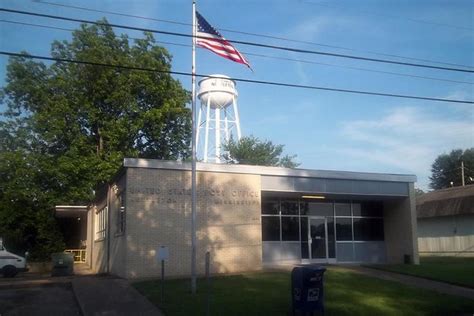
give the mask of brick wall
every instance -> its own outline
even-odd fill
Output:
[[[131,278],[156,276],[160,275],[160,266],[156,259],[157,247],[168,246],[170,257],[166,264],[166,272],[168,276],[189,275],[191,263],[191,175],[189,171],[136,168],[128,168],[127,172],[126,211],[127,220],[126,237],[126,277]],[[261,225],[260,212],[260,175],[198,172],[197,240],[197,265],[199,274],[204,274],[204,260],[206,250],[211,252],[211,267],[213,273],[227,273],[260,269],[262,261]]]
[[[109,205],[109,217],[110,221],[109,226],[110,231],[108,235],[110,239],[110,249],[109,253],[110,257],[109,262],[109,271],[113,274],[123,277],[126,277],[126,237],[125,232],[121,232],[119,228],[118,221],[121,203],[120,198],[126,199],[126,177],[124,175],[113,184],[110,192]]]

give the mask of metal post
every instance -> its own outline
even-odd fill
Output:
[[[164,300],[164,278],[165,274],[164,269],[164,260],[161,260],[161,288],[160,303],[163,304]]]
[[[233,107],[234,111],[235,123],[237,131],[237,136],[239,142],[241,138],[241,136],[240,121],[237,104],[237,101],[234,95],[233,100]]]
[[[206,315],[210,316],[210,300],[211,296],[210,279],[210,252],[208,251],[206,252],[205,263],[206,269],[205,274],[206,272],[207,288],[207,304]]]
[[[203,161],[206,162],[208,162],[208,150],[209,134],[210,114],[210,102],[211,96],[209,96],[208,101],[206,105],[206,114],[205,133],[204,152],[204,157]]]
[[[226,143],[228,143],[230,139],[229,138],[229,130],[228,117],[228,113],[227,108],[228,107],[224,108],[224,121],[225,135]]]
[[[462,182],[462,186],[465,186],[465,181],[464,168],[464,164],[462,160],[461,163],[461,168]]]
[[[199,107],[197,123],[196,128],[196,144],[197,148],[201,146],[199,145],[200,135],[201,123],[202,117],[202,106]]]
[[[196,112],[196,89],[195,84],[196,78],[195,56],[196,36],[196,0],[193,0],[192,5],[192,32],[193,36],[192,41],[192,159],[191,182],[192,191],[191,202],[191,234],[192,238],[191,243],[191,290],[192,294],[196,294],[196,202],[197,198],[196,189],[196,120],[195,116]]]
[[[221,128],[220,109],[221,108],[216,108],[215,111],[215,161],[216,163],[220,163],[220,156],[221,138],[220,134]]]

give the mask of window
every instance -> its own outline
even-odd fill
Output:
[[[363,201],[365,202],[355,203],[353,205],[353,216],[372,217],[382,217],[383,215],[383,204],[382,202],[374,201]]]
[[[299,217],[290,217],[282,216],[281,220],[282,230],[282,241],[299,241]]]
[[[333,216],[334,214],[333,203],[318,203],[311,202],[307,203],[302,203],[301,215],[318,216]]]
[[[284,215],[299,215],[298,202],[296,201],[282,201],[281,206],[281,214]]]
[[[121,234],[125,232],[126,215],[125,210],[125,200],[124,195],[122,192],[118,197],[118,202],[119,206],[117,209],[117,234]]]
[[[107,207],[103,207],[103,208],[97,211],[96,210],[95,219],[95,240],[98,241],[105,239],[106,235],[106,231],[107,213]]]
[[[351,216],[351,204],[349,203],[337,203],[336,202],[335,207],[336,216]]]
[[[336,235],[337,241],[352,241],[352,219],[350,218],[336,218]]]
[[[357,241],[384,241],[384,234],[383,219],[377,218],[354,218],[354,239]]]
[[[262,219],[262,240],[265,241],[280,241],[280,217],[274,216],[263,216]]]
[[[270,200],[262,202],[262,214],[277,215],[279,215],[279,201],[277,200]]]

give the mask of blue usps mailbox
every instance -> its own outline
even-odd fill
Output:
[[[320,266],[313,266],[309,265],[307,266],[297,266],[293,268],[291,276],[292,280],[292,305],[293,315],[297,311],[305,313],[309,313],[320,312],[324,315],[324,299],[323,276],[326,269]]]

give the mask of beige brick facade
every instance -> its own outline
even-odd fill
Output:
[[[169,276],[189,275],[191,264],[191,190],[190,171],[135,168],[128,168],[126,172],[126,230],[124,236],[114,236],[112,231],[110,260],[112,273],[128,278],[156,276],[160,274],[160,265],[156,258],[157,250],[161,245],[169,248],[170,256],[166,264],[166,271]],[[206,251],[210,251],[212,273],[223,273],[245,271],[260,269],[262,265],[262,250],[260,208],[261,203],[259,175],[198,172],[197,238],[197,263],[199,275],[204,273],[204,261]],[[114,230],[114,203],[110,203],[111,229]]]
[[[205,270],[205,253],[211,252],[211,273],[232,273],[262,269],[264,258],[266,263],[278,262],[278,258],[290,256],[297,263],[305,258],[299,245],[284,238],[284,226],[281,220],[279,241],[275,239],[262,243],[261,192],[274,197],[278,195],[300,199],[303,192],[335,192],[340,191],[343,198],[347,198],[347,179],[357,178],[350,186],[355,189],[354,198],[359,199],[358,190],[366,190],[367,197],[373,197],[374,193],[387,194],[384,200],[384,240],[378,243],[375,249],[369,241],[359,244],[366,248],[337,248],[336,257],[326,258],[343,262],[352,260],[366,260],[376,255],[390,263],[403,262],[405,255],[409,255],[414,263],[418,263],[413,177],[407,176],[362,174],[330,172],[320,175],[318,171],[235,165],[216,165],[200,164],[197,173],[197,273],[203,275]],[[122,170],[110,184],[97,194],[98,198],[88,211],[88,262],[94,271],[101,273],[110,273],[126,278],[159,277],[161,269],[157,256],[158,249],[163,245],[169,248],[169,258],[166,262],[166,273],[167,277],[189,276],[191,268],[191,174],[189,164],[177,162],[138,159],[124,162]],[[103,208],[107,209],[105,233],[98,232],[97,223],[105,220],[96,213]],[[125,230],[121,224],[121,214],[125,215]],[[393,181],[379,182],[379,178]]]

